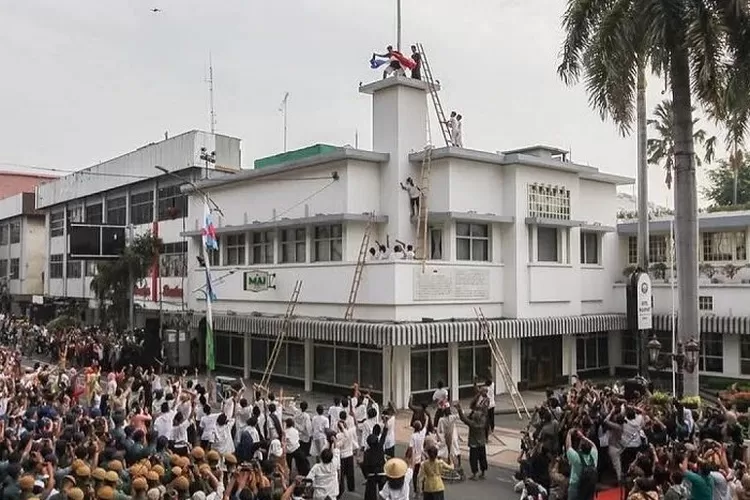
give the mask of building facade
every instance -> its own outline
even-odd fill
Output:
[[[159,263],[149,277],[135,284],[135,310],[136,326],[144,326],[149,319],[153,325],[165,314],[181,313],[185,310],[183,297],[187,279],[186,240],[181,234],[186,230],[186,221],[189,216],[187,198],[179,189],[182,184],[203,178],[230,175],[239,170],[241,163],[240,139],[198,131],[192,131],[154,143],[94,166],[38,186],[36,193],[36,209],[43,214],[44,237],[38,247],[45,254],[45,261],[39,270],[45,276],[43,292],[46,303],[61,299],[76,299],[85,319],[94,323],[99,308],[90,284],[97,271],[98,260],[74,260],[69,257],[68,228],[71,223],[126,226],[130,234],[136,235],[151,231],[163,240]],[[205,162],[200,156],[215,151],[215,163]]]
[[[617,186],[633,181],[568,161],[561,149],[539,146],[498,154],[459,148],[434,148],[429,157],[431,174],[428,195],[428,257],[425,262],[393,258],[367,261],[358,291],[353,321],[343,321],[365,229],[372,218],[371,247],[417,244],[416,218],[411,215],[408,195],[400,187],[410,177],[419,183],[426,153],[427,87],[423,82],[398,77],[363,86],[359,91],[371,96],[373,109],[373,151],[339,148],[317,148],[319,154],[279,156],[231,179],[200,182],[201,193],[191,192],[188,257],[192,292],[188,299],[195,329],[202,331],[205,273],[198,263],[205,192],[222,211],[213,215],[220,251],[208,253],[215,295],[214,322],[217,367],[257,378],[264,371],[296,281],[303,282],[298,306],[275,370],[278,379],[298,382],[308,389],[343,390],[357,380],[403,408],[412,394],[430,394],[440,381],[450,387],[454,399],[471,388],[475,376],[494,376],[500,392],[506,390],[472,309],[481,306],[499,343],[515,380],[528,388],[555,384],[573,373],[609,369],[614,354],[610,334],[625,327],[624,312],[611,287],[619,275],[619,239],[616,230]]]

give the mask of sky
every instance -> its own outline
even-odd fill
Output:
[[[217,132],[241,138],[244,167],[251,167],[254,159],[278,153],[283,149],[283,126],[279,106],[286,91],[290,92],[288,111],[288,148],[293,149],[317,143],[353,144],[358,133],[360,149],[371,148],[371,99],[358,92],[358,84],[380,78],[367,64],[373,51],[381,51],[396,38],[396,0],[23,0],[0,0],[0,18],[4,20],[0,36],[0,64],[6,71],[0,82],[0,170],[14,170],[13,165],[45,166],[71,170],[87,167],[154,141],[192,129],[209,130],[208,55],[213,61]],[[419,41],[423,44],[435,76],[442,84],[441,100],[446,109],[455,109],[464,115],[464,143],[467,148],[491,151],[505,150],[540,143],[570,150],[574,162],[595,166],[606,172],[636,177],[636,136],[622,137],[612,122],[605,122],[589,107],[584,86],[567,87],[556,74],[562,37],[560,22],[565,3],[561,0],[402,0],[403,46]],[[650,167],[650,200],[660,205],[672,206],[660,167]],[[649,79],[649,111],[662,99],[663,83],[654,77]]]

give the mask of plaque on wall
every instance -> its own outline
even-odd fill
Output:
[[[479,300],[489,300],[489,269],[473,268],[457,268],[451,269],[429,268],[423,273],[421,269],[414,269],[413,301]]]

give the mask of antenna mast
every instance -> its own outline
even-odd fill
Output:
[[[213,74],[212,57],[210,52],[209,55],[209,76],[207,81],[209,86],[210,110],[210,131],[213,135],[215,133],[216,117],[214,105],[214,93],[213,78]]]
[[[402,34],[401,11],[401,0],[396,0],[397,14],[397,49],[400,53],[401,49]]]
[[[286,92],[284,97],[278,110],[283,114],[283,151],[287,153],[287,106],[290,93]]]

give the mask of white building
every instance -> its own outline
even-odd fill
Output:
[[[36,209],[45,215],[43,225],[46,229],[41,240],[32,245],[47,258],[40,269],[45,275],[43,291],[46,303],[61,298],[79,299],[88,319],[92,321],[98,308],[90,287],[92,279],[96,272],[97,261],[69,260],[68,223],[81,223],[131,226],[135,235],[151,231],[159,236],[164,244],[159,267],[148,279],[136,284],[136,320],[141,327],[149,319],[158,321],[160,314],[182,312],[186,277],[186,240],[180,234],[186,230],[185,219],[193,214],[188,212],[187,197],[179,190],[184,181],[235,173],[241,166],[240,139],[198,131],[191,131],[143,147],[110,160],[38,186],[36,194]],[[203,162],[200,154],[215,152],[215,164]],[[157,166],[171,173],[165,175]]]
[[[609,371],[618,347],[610,338],[625,326],[624,306],[612,286],[621,274],[620,242],[616,233],[617,187],[634,181],[567,161],[561,149],[539,146],[499,154],[458,148],[437,148],[432,151],[429,195],[429,259],[424,263],[407,260],[371,260],[365,265],[353,321],[343,321],[363,234],[370,213],[375,213],[374,241],[415,243],[417,222],[410,217],[408,196],[399,186],[408,177],[419,180],[426,139],[427,84],[398,76],[360,87],[360,91],[373,97],[373,151],[330,147],[311,157],[297,151],[258,162],[262,168],[199,184],[225,214],[214,217],[221,249],[210,257],[215,291],[214,319],[217,367],[257,378],[263,371],[296,280],[304,282],[287,343],[275,369],[280,380],[297,381],[309,389],[347,388],[354,381],[370,386],[402,408],[412,393],[430,393],[441,380],[451,388],[453,400],[471,386],[474,375],[486,375],[492,360],[472,308],[480,305],[499,339],[515,380],[528,387],[545,386],[587,369]],[[197,263],[203,214],[201,194],[191,193],[188,226],[190,279],[193,290],[206,281]],[[267,271],[276,287],[256,293],[254,279]],[[205,311],[204,293],[188,295],[190,310]],[[200,331],[202,314],[197,312],[191,322]],[[505,391],[496,367],[492,368],[500,392]]]

